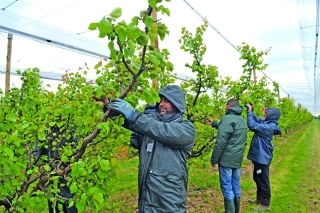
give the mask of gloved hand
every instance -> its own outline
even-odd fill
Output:
[[[124,100],[118,98],[111,100],[112,101],[108,104],[108,108],[112,109],[111,110],[119,112],[123,114],[126,119],[130,119],[133,113],[134,113],[134,109],[131,105],[131,104]]]
[[[275,131],[274,129],[274,135],[280,135],[281,134],[281,130],[280,129],[276,129]]]
[[[254,106],[250,104],[246,104],[245,107],[247,108],[247,112],[252,112],[253,107]]]

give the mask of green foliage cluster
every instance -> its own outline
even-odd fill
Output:
[[[181,45],[181,49],[190,54],[193,58],[192,63],[186,63],[185,67],[189,68],[197,77],[182,83],[181,85],[186,95],[187,107],[187,118],[193,121],[196,127],[197,137],[195,145],[191,157],[197,157],[202,156],[207,152],[212,149],[217,132],[210,126],[204,124],[205,119],[209,119],[218,120],[225,112],[225,108],[227,100],[236,98],[243,107],[246,103],[253,103],[255,112],[258,116],[263,117],[263,113],[262,109],[265,107],[279,107],[282,113],[282,118],[279,123],[280,127],[286,130],[302,124],[310,120],[312,116],[308,111],[300,106],[296,107],[290,104],[291,109],[287,108],[283,106],[283,99],[279,100],[279,84],[273,81],[270,86],[266,75],[260,79],[251,78],[255,70],[264,71],[268,65],[264,63],[263,57],[269,53],[270,49],[263,51],[259,51],[245,43],[237,47],[241,54],[239,59],[244,61],[242,66],[243,70],[239,79],[234,80],[230,77],[219,78],[218,68],[213,65],[207,65],[203,63],[203,59],[206,52],[206,46],[202,38],[208,26],[205,21],[201,26],[196,29],[195,36],[185,28],[182,28],[182,36],[179,41]],[[226,92],[221,92],[224,87]],[[293,112],[288,115],[288,110]],[[246,117],[245,111],[242,116]],[[296,122],[292,122],[293,118]]]
[[[295,129],[301,125],[312,120],[314,116],[300,105],[296,106],[295,105],[293,100],[287,97],[288,98],[283,98],[280,100],[279,107],[281,112],[281,116],[279,122],[280,127],[287,133],[287,131],[291,129]]]
[[[122,14],[121,8],[117,8],[101,20],[90,24],[89,29],[99,31],[99,37],[108,39],[111,60],[106,59],[98,63],[95,67],[97,78],[94,85],[86,80],[88,70],[86,66],[75,72],[66,72],[63,76],[63,82],[54,93],[43,88],[38,68],[30,69],[23,71],[21,79],[23,83],[21,89],[13,88],[5,97],[1,98],[0,115],[0,150],[4,153],[0,157],[1,192],[0,200],[10,202],[12,212],[40,212],[46,209],[47,199],[56,204],[65,200],[60,193],[62,189],[66,184],[74,195],[69,202],[69,206],[75,205],[80,212],[89,209],[97,213],[105,204],[104,202],[112,188],[107,184],[114,176],[117,159],[126,151],[120,148],[128,145],[130,132],[123,128],[124,119],[120,116],[111,116],[110,110],[103,112],[103,104],[99,102],[94,102],[93,98],[99,99],[103,97],[110,99],[117,97],[124,98],[134,106],[138,105],[139,101],[150,103],[155,103],[159,101],[157,91],[151,87],[150,81],[157,78],[161,86],[173,83],[176,79],[170,76],[174,66],[169,60],[169,53],[166,49],[160,50],[154,49],[152,45],[158,34],[161,40],[169,33],[168,29],[161,21],[153,20],[150,15],[153,9],[169,15],[170,11],[161,4],[162,0],[148,0],[149,7],[133,18],[129,23],[119,20]],[[39,150],[50,150],[49,154],[44,154],[38,159],[32,155],[36,144]],[[66,183],[61,182],[62,177],[66,179]],[[52,130],[58,128],[58,133]],[[141,31],[140,26],[144,26]]]

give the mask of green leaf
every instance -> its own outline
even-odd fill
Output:
[[[122,8],[117,7],[117,8],[114,9],[110,14],[110,16],[114,18],[118,18],[121,17],[122,13]]]
[[[7,136],[7,141],[11,142],[20,140],[19,137],[18,137],[15,135],[11,135]]]
[[[61,157],[62,162],[63,161],[64,162],[68,162],[68,157],[64,155]]]
[[[112,24],[107,20],[105,18],[101,18],[103,19],[98,23],[98,28],[100,33],[99,37],[103,38],[104,37],[108,34],[112,32],[113,28]]]
[[[117,27],[116,31],[118,35],[120,41],[122,44],[125,40],[126,36],[126,30],[122,27],[118,28]]]
[[[102,63],[102,61],[99,61],[94,67],[94,69],[96,69],[100,67],[101,67]]]
[[[148,2],[151,7],[155,7],[156,5],[156,0],[148,0]]]
[[[128,45],[132,53],[133,52],[134,54],[135,49],[135,45],[136,45],[134,41],[130,40],[128,40]]]
[[[21,128],[24,129],[30,126],[28,125],[30,124],[26,123],[22,125]]]
[[[18,148],[20,145],[20,140],[18,140],[20,139],[16,140],[13,142]]]
[[[72,193],[74,193],[78,191],[78,188],[75,183],[72,183],[70,187],[71,194]]]
[[[100,98],[102,94],[102,88],[99,86],[98,85],[95,89],[95,96],[96,98]]]
[[[153,99],[153,95],[152,94],[149,90],[145,89],[144,89],[142,93],[142,97],[143,95],[145,97],[145,101],[148,103],[152,103]]]
[[[40,129],[37,135],[40,141],[41,140],[45,140],[46,139],[46,135],[43,130],[44,129]]]
[[[10,129],[10,125],[4,124],[0,124],[0,131],[6,131]]]
[[[144,21],[145,24],[148,28],[151,27],[154,22],[154,21],[151,17],[147,16],[146,17]]]
[[[149,58],[150,62],[156,65],[156,67],[159,63],[159,61],[156,56],[152,55],[150,55]]]
[[[49,165],[45,164],[47,165],[44,165],[44,169],[47,171],[51,171],[49,170],[51,169]]]
[[[163,8],[162,12],[166,13],[169,17],[170,15],[170,10],[167,8]]]
[[[50,122],[49,125],[51,127],[52,127],[57,123],[55,122]]]
[[[33,169],[32,171],[31,169],[27,171],[27,173],[28,175],[33,173]]]
[[[9,121],[16,122],[17,119],[15,114],[14,113],[10,113],[6,115],[6,119]]]
[[[101,160],[100,163],[101,169],[105,170],[106,171],[110,169],[110,164],[109,160]]]
[[[79,210],[79,212],[83,212],[84,211],[86,206],[82,203],[78,202],[77,201],[76,206],[77,210]]]
[[[101,169],[99,169],[97,173],[100,178],[104,179],[108,177],[108,173]]]
[[[93,196],[93,198],[99,202],[100,204],[103,203],[104,200],[103,197],[102,193],[95,193]]]
[[[156,39],[157,34],[155,33],[149,32],[148,35],[151,43],[154,43]]]
[[[87,194],[85,193],[84,192],[81,196],[81,200],[86,201],[87,199]]]
[[[97,26],[98,28],[98,23],[93,22],[92,24],[91,22],[88,28],[90,30],[96,30]]]
[[[139,22],[139,17],[138,16],[134,16],[131,20],[131,25],[133,26],[137,26]]]
[[[98,124],[97,127],[97,128],[102,130],[108,134],[110,131],[109,125],[105,122],[102,122]]]
[[[127,57],[132,56],[131,51],[129,49],[125,48],[124,50],[124,54],[125,58],[129,58]]]
[[[148,39],[146,35],[145,34],[141,34],[139,38],[137,39],[137,43],[142,46],[149,44],[148,43]]]
[[[69,208],[71,207],[74,206],[74,200],[72,199],[67,200],[69,201],[68,209]]]
[[[128,26],[127,31],[129,40],[130,39],[135,39],[139,37],[141,33],[140,29],[138,27]]]

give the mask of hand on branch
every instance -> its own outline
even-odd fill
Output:
[[[131,105],[131,104],[126,101],[122,99],[117,98],[112,100],[111,101],[107,107],[114,111],[119,112],[124,115],[124,116],[126,119],[130,119],[133,113],[134,113],[134,109]]]
[[[208,119],[206,119],[205,122],[205,124],[212,125],[213,121],[214,120]]]

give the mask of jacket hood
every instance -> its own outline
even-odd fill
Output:
[[[186,111],[186,104],[185,97],[184,93],[180,87],[176,85],[170,85],[163,87],[159,92],[159,96],[163,96],[167,98],[183,115]]]
[[[235,114],[239,115],[243,112],[243,108],[239,106],[234,106],[230,108],[226,111],[226,114]]]
[[[266,108],[266,119],[264,120],[269,121],[273,121],[277,123],[278,123],[278,121],[280,117],[280,112],[279,108]]]

